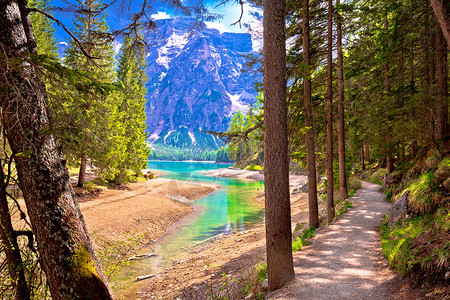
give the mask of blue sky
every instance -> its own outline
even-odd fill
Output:
[[[222,18],[215,22],[206,22],[207,27],[214,28],[222,32],[247,32],[246,24],[253,24],[253,27],[257,27],[254,19],[249,13],[257,10],[251,7],[247,4],[244,5],[244,14],[242,20],[243,25],[241,28],[238,24],[231,27],[232,23],[236,22],[239,18],[241,11],[240,5],[234,0],[232,0],[228,3],[215,8],[222,1],[212,0],[204,0],[206,7],[213,13],[221,14]],[[110,28],[117,29],[121,28],[128,23],[127,13],[121,11],[116,7],[112,7],[107,10],[107,21]],[[154,19],[163,18],[169,18],[176,17],[175,11],[160,0],[155,0],[153,6],[151,17]],[[72,14],[65,12],[59,12],[57,11],[54,16],[61,21],[70,29],[72,28]],[[64,31],[61,27],[55,25],[56,33],[56,38],[58,42],[63,43],[68,41],[70,37]],[[76,3],[76,0],[53,0],[51,4],[56,7],[67,7],[67,3]],[[128,0],[131,1],[131,10],[135,10],[140,9],[141,1]],[[182,2],[186,2],[190,0],[182,0]],[[116,44],[120,49],[120,43]]]

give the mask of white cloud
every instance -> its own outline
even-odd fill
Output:
[[[222,5],[216,8],[212,7],[213,6],[208,7],[211,12],[217,13],[223,16],[221,23],[215,23],[218,24],[223,24],[226,32],[231,32],[244,33],[242,32],[250,33],[252,37],[253,50],[257,51],[262,48],[262,18],[256,18],[251,14],[256,14],[260,16],[263,14],[262,9],[252,6],[246,2],[244,3],[243,14],[241,20],[241,27],[239,24],[231,25],[232,24],[239,20],[241,13],[241,6],[238,4],[230,4]]]
[[[154,20],[165,19],[169,19],[170,17],[170,15],[165,12],[158,11],[156,14],[152,14],[151,17]]]
[[[58,45],[61,45],[68,46],[68,43],[66,42],[59,42]]]
[[[114,41],[114,48],[115,54],[118,54],[122,46],[122,45],[119,41],[115,40]]]
[[[225,32],[226,30],[224,23],[220,22],[205,22],[207,28],[215,29],[219,31],[221,33]]]

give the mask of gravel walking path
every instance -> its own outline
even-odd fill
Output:
[[[316,237],[312,240],[312,245],[294,254],[294,264],[296,276],[295,280],[280,290],[269,293],[267,299],[389,299],[394,292],[395,286],[394,282],[395,274],[389,270],[382,256],[379,235],[376,230],[381,224],[384,214],[388,212],[390,205],[386,200],[380,186],[362,181],[362,187],[351,200],[354,205],[347,213],[341,216],[337,222],[316,231]]]

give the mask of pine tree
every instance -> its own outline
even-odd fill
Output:
[[[278,289],[295,277],[292,256],[292,237],[290,207],[289,178],[288,136],[287,123],[286,78],[286,30],[285,26],[286,8],[286,1],[272,0],[265,0],[264,5],[264,44],[263,48],[264,70],[264,117],[265,125],[264,132],[265,170],[264,174],[265,188],[265,207],[266,241],[268,284],[270,290]]]
[[[119,84],[122,88],[120,110],[122,114],[122,118],[125,128],[124,142],[126,145],[125,155],[119,165],[119,172],[116,176],[115,181],[121,181],[126,180],[127,170],[133,171],[136,175],[140,174],[141,169],[145,168],[149,154],[149,149],[145,143],[147,137],[146,128],[146,122],[145,105],[146,101],[145,96],[146,91],[145,84],[146,79],[145,70],[145,56],[144,45],[137,41],[133,41],[131,37],[126,37],[123,45],[121,54],[119,58],[117,75]]]
[[[123,140],[125,125],[121,122],[123,113],[118,106],[121,101],[120,93],[112,88],[111,84],[116,80],[116,74],[114,68],[114,50],[110,40],[105,37],[105,33],[109,30],[105,20],[105,15],[100,11],[101,3],[94,0],[78,1],[79,8],[75,16],[74,31],[84,49],[93,59],[86,56],[80,49],[77,43],[72,40],[67,50],[64,60],[65,65],[82,73],[74,81],[75,88],[70,95],[65,95],[64,108],[71,122],[65,130],[63,140],[64,152],[70,163],[79,161],[80,171],[78,185],[83,186],[85,179],[85,171],[88,160],[105,179],[113,179],[118,172],[118,162],[123,161],[126,145]]]
[[[0,79],[0,86],[4,93],[0,99],[0,106],[3,112],[2,117],[3,130],[13,152],[19,154],[14,157],[14,161],[27,210],[40,257],[39,262],[46,275],[52,299],[113,299],[111,291],[95,255],[88,233],[69,180],[69,175],[62,156],[59,142],[55,135],[50,133],[48,129],[52,127],[52,117],[48,108],[44,82],[28,59],[38,54],[26,2],[0,1],[0,42],[3,46],[1,50],[0,61],[2,72]],[[14,68],[3,68],[13,61],[15,64]]]
[[[40,13],[33,12],[30,16],[36,41],[39,56],[40,55],[45,55],[53,59],[57,59],[58,55],[56,43],[56,40],[54,36],[55,30],[53,26],[53,22],[47,17]],[[32,0],[27,2],[30,8],[36,8],[42,11],[52,14],[53,10],[49,0]]]

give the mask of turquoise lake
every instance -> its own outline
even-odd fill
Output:
[[[222,233],[227,234],[243,231],[264,219],[264,210],[254,200],[259,190],[264,189],[264,182],[207,176],[200,171],[213,170],[227,167],[231,164],[218,164],[211,162],[187,162],[149,161],[148,169],[162,171],[164,175],[159,177],[172,179],[175,181],[173,185],[176,190],[176,181],[191,181],[213,183],[222,187],[218,190],[191,203],[197,209],[194,213],[175,225],[175,228],[155,243],[138,251],[144,253],[155,252],[155,256],[134,261],[126,268],[124,273],[133,277],[160,272],[166,266],[183,257],[186,253],[186,249],[206,239]],[[122,297],[131,298],[128,290]]]

